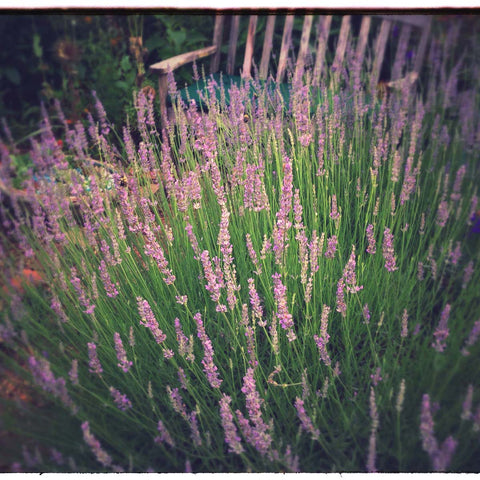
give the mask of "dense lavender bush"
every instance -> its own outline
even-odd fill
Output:
[[[318,106],[300,81],[291,83],[291,104],[284,108],[274,88],[262,88],[254,80],[230,87],[230,106],[216,99],[212,83],[205,99],[209,112],[176,101],[175,122],[159,133],[152,99],[139,92],[135,98],[140,136],[134,141],[127,126],[117,133],[108,122],[99,101],[97,116],[87,126],[64,122],[62,149],[45,111],[39,139],[31,140],[37,181],[27,183],[28,205],[2,210],[4,262],[11,242],[40,264],[44,285],[23,284],[23,297],[10,286],[3,291],[1,334],[4,361],[24,365],[20,370],[57,406],[72,416],[70,442],[51,431],[41,446],[48,454],[12,459],[15,469],[64,471],[472,471],[479,467],[480,377],[478,239],[470,230],[478,207],[480,121],[464,112],[478,105],[478,98],[447,94],[450,108],[460,111],[459,122],[447,118],[435,71],[425,101],[406,86],[403,92],[367,93],[354,78],[343,85],[320,86]],[[2,143],[2,168],[8,165],[11,148]],[[249,99],[250,82],[260,94]]]

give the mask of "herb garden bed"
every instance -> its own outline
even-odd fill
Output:
[[[48,412],[50,425],[40,421],[23,432],[32,442],[10,460],[10,470],[33,471],[238,472],[477,471],[480,451],[479,321],[479,239],[473,228],[478,205],[479,155],[478,80],[474,80],[471,103],[439,89],[442,65],[431,64],[430,89],[423,98],[407,84],[402,92],[381,92],[377,98],[368,96],[365,88],[347,76],[338,84],[318,87],[326,101],[311,109],[310,85],[299,82],[290,86],[288,111],[272,106],[268,92],[252,79],[230,87],[229,104],[210,96],[202,115],[194,102],[181,109],[173,87],[174,122],[160,135],[152,97],[140,90],[136,97],[138,137],[134,142],[129,129],[113,130],[99,101],[95,120],[71,126],[65,122],[60,145],[45,111],[41,132],[29,152],[38,178],[25,180],[28,208],[20,208],[18,198],[10,195],[11,208],[1,207],[3,279],[0,319],[1,356],[5,369],[26,380]],[[22,282],[21,296],[12,279],[33,259],[44,283]],[[4,426],[14,429],[15,404],[5,401]],[[79,169],[72,160],[95,158],[102,168]],[[15,146],[3,144],[2,168],[8,168]],[[461,113],[455,121],[445,116],[445,105]],[[252,85],[258,93],[253,100],[249,94]]]

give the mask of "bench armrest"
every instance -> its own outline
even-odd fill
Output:
[[[186,64],[194,61],[198,59],[206,57],[215,53],[217,49],[217,46],[213,46],[207,47],[190,52],[175,56],[152,65],[148,68],[154,73],[161,74],[166,74],[170,71],[174,72],[173,71],[178,68]]]

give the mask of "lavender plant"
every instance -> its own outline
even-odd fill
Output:
[[[152,98],[139,91],[135,98],[140,137],[134,141],[126,126],[117,138],[97,98],[98,115],[87,124],[64,125],[64,149],[60,148],[45,111],[40,139],[32,140],[31,156],[37,171],[56,179],[28,183],[28,209],[14,201],[11,212],[2,209],[2,256],[6,263],[5,284],[14,266],[7,252],[12,243],[40,264],[45,284],[40,287],[25,283],[23,298],[6,286],[1,315],[2,359],[13,368],[14,363],[47,399],[72,416],[69,440],[51,430],[46,455],[12,459],[15,469],[34,470],[217,472],[258,471],[461,471],[478,469],[480,414],[479,374],[478,239],[470,230],[477,206],[478,165],[480,121],[473,117],[452,121],[445,117],[440,92],[423,100],[412,89],[375,96],[364,90],[357,77],[344,77],[342,85],[320,86],[316,107],[308,84],[293,82],[287,109],[275,89],[247,79],[242,86],[212,84],[203,95],[209,111],[201,113],[193,102],[182,104],[172,80],[169,87],[175,104],[175,120],[159,133]],[[478,95],[466,100],[448,94],[448,101],[461,112],[466,101],[478,104]],[[9,147],[2,143],[2,165],[9,165]],[[249,97],[252,84],[259,95]]]

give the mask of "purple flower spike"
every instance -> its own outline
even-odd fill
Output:
[[[312,422],[310,418],[305,411],[304,404],[303,400],[296,396],[295,407],[297,411],[297,414],[301,422],[302,429],[312,434],[312,439],[318,440],[320,433],[319,429],[315,429]]]
[[[172,447],[176,446],[170,434],[166,428],[161,420],[160,421],[159,419],[157,428],[160,433],[160,436],[155,437],[154,442],[158,444],[162,443],[166,443]]]
[[[214,388],[220,388],[222,381],[219,377],[218,373],[218,369],[213,360],[214,353],[213,348],[211,341],[207,335],[202,321],[200,312],[193,315],[197,325],[198,334],[197,334],[201,341],[204,349],[204,357],[202,361],[202,365],[204,366],[204,371],[210,384]]]
[[[100,272],[100,276],[108,297],[112,298],[116,297],[119,293],[116,287],[118,283],[115,285],[112,281],[110,276],[108,272],[106,264],[104,260],[101,260],[100,266],[99,268]]]
[[[314,335],[314,339],[318,348],[320,354],[320,358],[327,366],[331,365],[331,360],[326,349],[326,346],[328,342],[330,337],[327,332],[328,324],[328,316],[331,310],[329,306],[323,305],[321,320],[320,335]]]
[[[225,441],[229,446],[229,451],[233,453],[241,454],[244,450],[244,449],[241,443],[241,439],[237,433],[237,429],[233,421],[233,415],[229,406],[231,402],[231,397],[224,394],[222,394],[222,397],[219,402],[220,406],[220,413],[222,425],[224,429],[225,435]]]
[[[337,245],[337,236],[335,235],[328,239],[327,240],[327,249],[324,255],[325,255],[326,258],[334,258],[335,253]]]
[[[120,410],[125,411],[132,408],[132,404],[125,394],[123,394],[119,391],[116,389],[112,387],[111,386],[109,390],[111,394],[116,405]]]
[[[122,369],[126,374],[129,370],[133,364],[132,361],[128,361],[126,354],[119,332],[115,332],[114,335],[115,348],[117,356],[118,363],[118,367]]]
[[[99,375],[103,372],[103,369],[98,358],[97,352],[96,349],[97,348],[95,343],[91,342],[87,344],[88,348],[89,362],[89,370],[91,373],[95,373]]]
[[[159,327],[158,323],[152,310],[150,306],[147,301],[140,297],[137,297],[137,301],[139,313],[141,317],[140,323],[151,331],[158,345],[166,341],[166,336]]]
[[[394,255],[393,240],[393,235],[387,226],[384,231],[383,248],[383,256],[385,260],[385,268],[390,272],[397,270],[396,263]]]
[[[434,472],[443,472],[447,470],[454,452],[458,442],[450,436],[446,438],[441,447],[440,448],[434,434],[434,423],[432,415],[433,405],[430,404],[430,398],[428,394],[423,395],[422,403],[420,433],[422,440],[422,448],[428,453],[432,463]]]
[[[431,346],[438,352],[443,352],[446,346],[446,340],[449,335],[449,329],[447,328],[447,324],[451,308],[450,304],[447,304],[442,312],[440,321],[434,333],[435,341]]]
[[[100,443],[90,431],[89,424],[88,420],[81,425],[83,436],[85,443],[89,446],[96,458],[99,463],[101,463],[104,467],[108,467],[112,465],[112,460],[110,456],[103,450]]]
[[[367,253],[372,254],[372,255],[376,253],[376,244],[373,229],[374,228],[372,224],[367,225],[366,233],[368,241],[368,245],[367,250],[366,248]]]
[[[278,273],[276,273],[272,276],[274,284],[274,294],[275,300],[277,307],[277,311],[276,316],[278,317],[280,324],[284,330],[288,330],[287,338],[291,341],[296,340],[296,336],[293,330],[294,323],[292,315],[288,312],[287,290],[286,286],[284,286],[281,280],[281,275]]]

